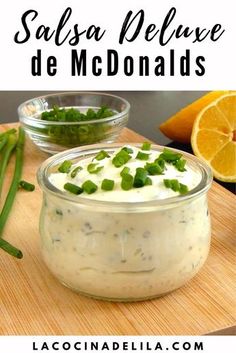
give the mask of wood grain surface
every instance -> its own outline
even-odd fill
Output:
[[[36,185],[36,189],[32,194],[22,191],[18,192],[11,215],[4,231],[4,238],[10,241],[23,251],[25,257],[21,260],[17,260],[0,250],[0,335],[156,335],[200,335],[231,327],[236,324],[235,231],[235,196],[215,182],[209,193],[209,201],[212,220],[212,241],[210,253],[207,261],[203,268],[196,277],[183,287],[168,295],[158,299],[134,303],[114,303],[95,300],[79,295],[61,285],[50,273],[44,264],[40,252],[40,246],[38,224],[42,198],[42,194],[36,182],[36,172],[41,162],[49,156],[44,153],[39,152],[28,139],[25,148],[24,179]],[[125,128],[119,140],[125,142],[141,142],[145,138]],[[5,186],[5,191],[10,181],[10,173],[13,167],[13,159],[9,166],[9,172]],[[0,126],[0,131],[13,126],[9,124]]]

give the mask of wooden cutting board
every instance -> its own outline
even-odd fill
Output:
[[[209,199],[213,230],[211,250],[207,262],[198,275],[182,288],[164,297],[155,300],[133,303],[111,303],[90,299],[79,295],[61,285],[50,273],[44,264],[40,252],[38,221],[42,198],[42,194],[37,184],[35,174],[42,161],[49,156],[38,151],[28,139],[25,148],[24,179],[36,184],[36,189],[32,194],[22,191],[18,193],[12,212],[4,232],[4,237],[20,248],[23,252],[25,257],[21,260],[17,260],[0,250],[0,335],[139,335],[201,335],[225,328],[235,326],[236,319],[235,232],[235,196],[215,182],[209,193]],[[125,128],[119,140],[125,142],[142,142],[144,138]],[[13,161],[10,162],[8,180],[5,186],[5,190],[10,180],[10,172],[13,167]],[[1,131],[14,125],[10,124],[0,126]]]

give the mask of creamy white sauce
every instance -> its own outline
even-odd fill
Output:
[[[65,192],[64,185],[69,182],[80,186],[87,180],[91,180],[98,186],[98,190],[94,193],[89,195],[83,192],[79,197],[92,198],[92,199],[117,202],[127,201],[130,202],[137,202],[161,199],[165,199],[179,194],[169,188],[166,188],[163,182],[164,179],[176,179],[181,183],[187,185],[189,190],[190,190],[197,186],[201,179],[201,175],[186,164],[186,171],[182,172],[178,171],[173,165],[166,163],[166,168],[163,175],[148,175],[152,180],[152,185],[139,188],[133,188],[127,191],[121,188],[121,178],[120,173],[125,166],[130,168],[130,174],[134,176],[135,174],[136,168],[141,167],[143,168],[147,162],[152,163],[161,154],[155,151],[143,151],[135,147],[125,146],[131,148],[134,152],[129,156],[133,157],[124,165],[118,168],[112,164],[112,159],[119,150],[117,150],[107,158],[100,161],[94,160],[91,158],[87,158],[72,166],[71,171],[79,165],[83,168],[76,176],[75,178],[71,178],[71,173],[59,173],[61,172],[52,173],[49,177],[50,182],[59,189]],[[113,179],[116,185],[112,191],[103,191],[101,188],[102,179]],[[92,174],[87,171],[87,166],[91,163],[98,163],[98,166],[103,166],[103,169],[96,174]],[[149,154],[149,158],[147,161],[136,159],[137,153],[140,151]]]
[[[49,178],[51,183],[61,190],[66,182],[73,182],[80,186],[87,179],[93,180],[99,187],[98,191],[91,195],[82,194],[78,196],[78,202],[63,200],[58,196],[45,193],[40,222],[40,232],[42,240],[42,251],[45,262],[54,275],[64,284],[79,292],[91,296],[111,300],[135,300],[146,299],[165,294],[183,285],[197,273],[204,263],[208,254],[210,242],[210,221],[207,204],[206,193],[191,199],[170,206],[148,210],[146,209],[128,213],[125,207],[119,212],[115,212],[111,206],[100,209],[92,206],[84,208],[79,201],[81,197],[88,197],[92,199],[112,201],[128,201],[132,202],[168,198],[179,194],[163,186],[163,178],[178,180],[192,189],[200,182],[201,176],[197,171],[186,164],[187,172],[178,172],[173,166],[168,165],[164,176],[159,175],[151,177],[153,181],[153,185],[127,191],[120,189],[120,172],[123,168],[115,168],[112,164],[112,157],[98,162],[105,166],[100,174],[89,174],[86,170],[86,165],[92,160],[84,159],[78,164],[85,168],[73,180],[65,173],[52,173]],[[115,179],[117,187],[112,191],[101,191],[100,184],[103,178]],[[133,174],[136,168],[144,165],[147,161],[141,161],[133,158],[126,164]],[[149,163],[158,157],[157,152],[152,151]],[[135,158],[137,150],[133,146]]]

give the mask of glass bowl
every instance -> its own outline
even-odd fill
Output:
[[[207,258],[210,244],[211,232],[210,216],[208,210],[207,193],[212,181],[212,175],[208,166],[193,156],[178,150],[173,151],[182,153],[188,164],[195,171],[200,175],[200,183],[186,194],[159,200],[132,202],[101,201],[74,195],[60,191],[49,182],[49,175],[56,170],[64,160],[70,160],[74,163],[85,158],[95,156],[101,149],[110,153],[121,147],[120,143],[108,145],[98,145],[74,149],[59,154],[48,159],[43,163],[38,171],[38,182],[43,191],[43,200],[40,219],[40,229],[42,252],[44,260],[50,270],[61,283],[82,294],[95,298],[116,301],[134,301],[154,298],[168,293],[180,287],[197,274]],[[155,151],[162,151],[163,147],[155,145],[151,147]],[[140,147],[139,143],[128,145]]]
[[[70,92],[66,93],[58,93],[34,98],[23,103],[18,108],[19,119],[26,132],[32,141],[43,151],[53,154],[75,147],[103,142],[109,143],[114,142],[119,135],[123,127],[127,125],[129,115],[130,105],[126,100],[117,96],[103,93],[91,92]],[[41,120],[41,113],[52,110],[55,106],[62,108],[73,108],[78,109],[81,113],[85,113],[90,107],[96,111],[104,105],[114,112],[113,116],[101,119],[76,122],[61,122]]]

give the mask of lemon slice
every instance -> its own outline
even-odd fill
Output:
[[[206,94],[184,108],[171,117],[166,121],[161,124],[159,128],[163,134],[172,140],[184,143],[190,143],[192,130],[194,122],[198,114],[201,110],[220,97],[224,95],[230,91],[213,91]]]
[[[202,110],[198,115],[194,123],[191,138],[191,142],[194,154],[205,161],[212,169],[215,178],[227,182],[236,182],[236,93],[228,93],[219,98]]]

